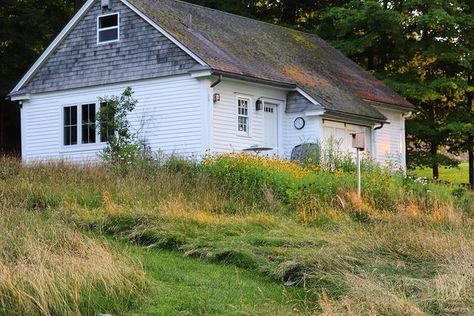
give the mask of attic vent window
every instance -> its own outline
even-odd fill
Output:
[[[101,44],[119,41],[119,13],[110,14],[98,16],[97,25],[97,44]]]

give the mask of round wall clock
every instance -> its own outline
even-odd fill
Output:
[[[303,117],[299,117],[295,119],[294,123],[294,127],[299,130],[303,129],[305,126],[305,121]]]

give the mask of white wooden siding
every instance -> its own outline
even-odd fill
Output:
[[[390,110],[381,108],[377,109],[387,117],[390,124],[387,124],[381,129],[374,131],[374,155],[377,161],[385,165],[393,167],[395,169],[406,169],[405,134],[405,120],[401,111]]]
[[[209,98],[206,84],[187,75],[147,80],[89,88],[85,88],[33,95],[31,99],[23,104],[22,113],[22,151],[23,159],[28,162],[42,160],[62,159],[72,161],[97,160],[99,151],[105,146],[100,144],[71,146],[66,148],[62,146],[62,106],[67,105],[79,105],[96,101],[101,97],[121,94],[127,86],[131,87],[138,102],[136,109],[128,116],[133,128],[153,151],[161,151],[165,153],[173,153],[190,156],[202,153],[205,147],[209,145],[209,131],[202,120],[209,116],[207,112],[209,103],[204,102]]]
[[[273,103],[279,103],[279,118],[282,123],[284,119],[284,112],[286,105],[286,91],[262,85],[250,83],[234,80],[224,79],[219,85],[214,88],[213,92],[220,94],[221,100],[213,105],[212,116],[213,120],[212,143],[213,145],[211,149],[216,152],[228,152],[235,151],[237,152],[254,145],[264,145],[264,113],[263,109],[257,112],[255,104],[258,99],[266,100]],[[237,128],[237,100],[238,96],[246,97],[250,99],[249,114],[250,125],[249,136],[239,135]],[[279,139],[282,140],[283,136],[280,128]],[[280,141],[279,144],[280,150],[284,142]]]
[[[298,145],[308,143],[317,143],[321,134],[321,116],[307,116],[303,113],[286,113],[285,116],[286,118],[283,124],[284,144],[284,156],[290,159],[293,148]],[[294,127],[294,122],[297,117],[303,117],[305,120],[305,126],[303,129],[299,130]]]
[[[356,149],[352,147],[352,133],[365,133],[365,150],[371,154],[373,149],[372,142],[372,128],[370,127],[356,124],[344,123],[337,121],[329,120],[325,119],[323,122],[323,129],[322,138],[323,146],[330,146],[329,142],[336,142],[335,146],[337,148],[333,148],[344,152],[348,152],[354,155],[354,158],[356,153]]]

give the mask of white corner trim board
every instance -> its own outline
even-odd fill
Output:
[[[36,72],[39,68],[73,29],[90,8],[96,0],[88,0],[69,22],[33,65],[13,89],[11,93],[19,91],[23,86]],[[205,62],[170,34],[157,24],[126,0],[119,0],[134,12],[142,18],[166,37],[189,55],[202,66],[209,66]]]

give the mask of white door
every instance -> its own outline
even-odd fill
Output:
[[[276,104],[264,102],[264,142],[265,142],[264,146],[274,149],[265,153],[271,155],[278,155],[278,105]]]

